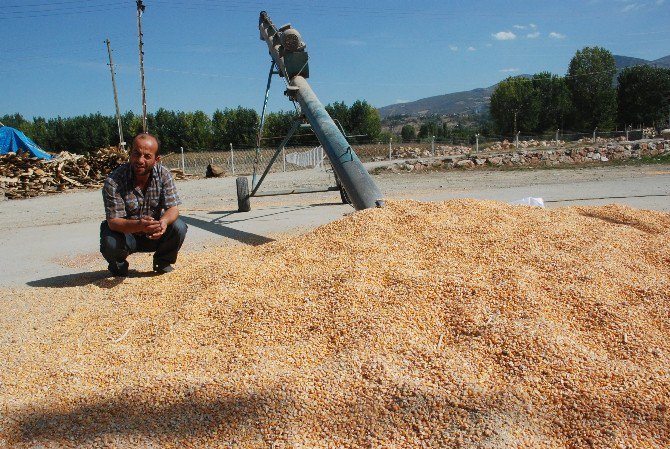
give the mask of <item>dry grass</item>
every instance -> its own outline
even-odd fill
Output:
[[[392,202],[386,208],[358,212],[307,234],[256,247],[225,248],[181,257],[177,271],[161,277],[131,277],[122,282],[106,278],[68,288],[3,290],[0,300],[0,447],[217,447],[258,448],[423,447],[664,448],[670,446],[670,215],[615,206],[546,210],[467,200],[440,203]]]

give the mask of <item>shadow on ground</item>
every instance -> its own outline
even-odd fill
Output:
[[[190,226],[194,226],[209,232],[246,244],[254,246],[260,245],[274,241],[273,239],[260,235],[228,227],[221,224],[216,220],[208,221],[189,216],[181,215],[180,218]]]
[[[139,398],[124,394],[66,408],[58,407],[17,413],[15,420],[16,424],[10,433],[10,444],[25,445],[56,443],[87,444],[99,438],[118,436],[122,438],[132,435],[154,439],[174,439],[202,438],[222,428],[231,433],[240,432],[246,427],[258,421],[259,417],[272,405],[281,409],[281,404],[272,403],[262,395],[253,393],[233,395],[222,400],[198,398],[191,389],[185,388],[183,399],[167,403],[158,396],[154,397],[144,394]],[[282,416],[279,412],[273,419],[282,422]]]
[[[69,287],[79,287],[93,284],[103,288],[112,288],[118,285],[124,281],[125,277],[111,277],[109,270],[99,270],[97,271],[92,271],[52,277],[31,281],[25,284],[31,287],[62,288]],[[157,275],[153,271],[149,272],[141,272],[134,270],[129,270],[128,278],[152,277]]]

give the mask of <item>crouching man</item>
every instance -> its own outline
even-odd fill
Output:
[[[126,259],[128,255],[137,252],[154,252],[153,261],[153,270],[160,274],[172,271],[187,231],[187,226],[179,217],[178,207],[181,203],[171,172],[158,163],[160,159],[159,144],[155,137],[147,133],[141,133],[134,138],[130,155],[130,162],[123,164],[113,171],[104,182],[103,193],[106,220],[101,223],[100,234],[100,251],[109,264],[108,269],[115,276],[127,276],[129,265]]]

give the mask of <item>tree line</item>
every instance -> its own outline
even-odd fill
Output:
[[[260,116],[254,109],[240,107],[217,110],[210,116],[202,111],[188,112],[167,110],[163,108],[147,115],[147,130],[158,138],[163,152],[179,151],[180,147],[187,151],[227,150],[232,142],[234,148],[252,148],[256,145]],[[107,116],[99,113],[66,118],[59,117],[48,119],[35,116],[31,121],[17,113],[0,117],[2,124],[21,130],[43,148],[53,152],[67,151],[82,154],[93,151],[98,148],[118,145],[119,140],[116,116]],[[357,100],[350,107],[341,101],[325,106],[328,112],[349,138],[349,142],[376,140],[381,133],[381,122],[378,110],[363,100]],[[278,145],[289,131],[294,121],[299,118],[295,111],[280,111],[266,114],[261,145],[272,147]],[[142,131],[142,116],[129,111],[121,116],[122,128],[126,142],[130,143],[132,137]],[[292,144],[308,145],[319,144],[314,133],[303,129],[298,131],[291,140]]]
[[[576,52],[569,65],[566,76],[559,76],[544,72],[528,77],[510,77],[498,84],[491,97],[490,112],[496,129],[500,134],[509,135],[518,132],[539,134],[564,129],[587,132],[597,129],[603,131],[622,129],[630,125],[663,126],[668,122],[670,114],[670,69],[644,65],[625,68],[618,74],[614,56],[606,49],[599,47],[587,47]]]

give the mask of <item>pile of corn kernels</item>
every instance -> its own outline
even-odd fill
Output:
[[[540,209],[485,201],[455,200],[441,203],[389,202],[385,208],[358,212],[305,234],[254,247],[225,247],[181,256],[176,271],[156,278],[135,270],[124,280],[84,274],[66,286],[0,290],[0,447],[356,448],[667,448],[670,440],[670,214],[617,206]]]

